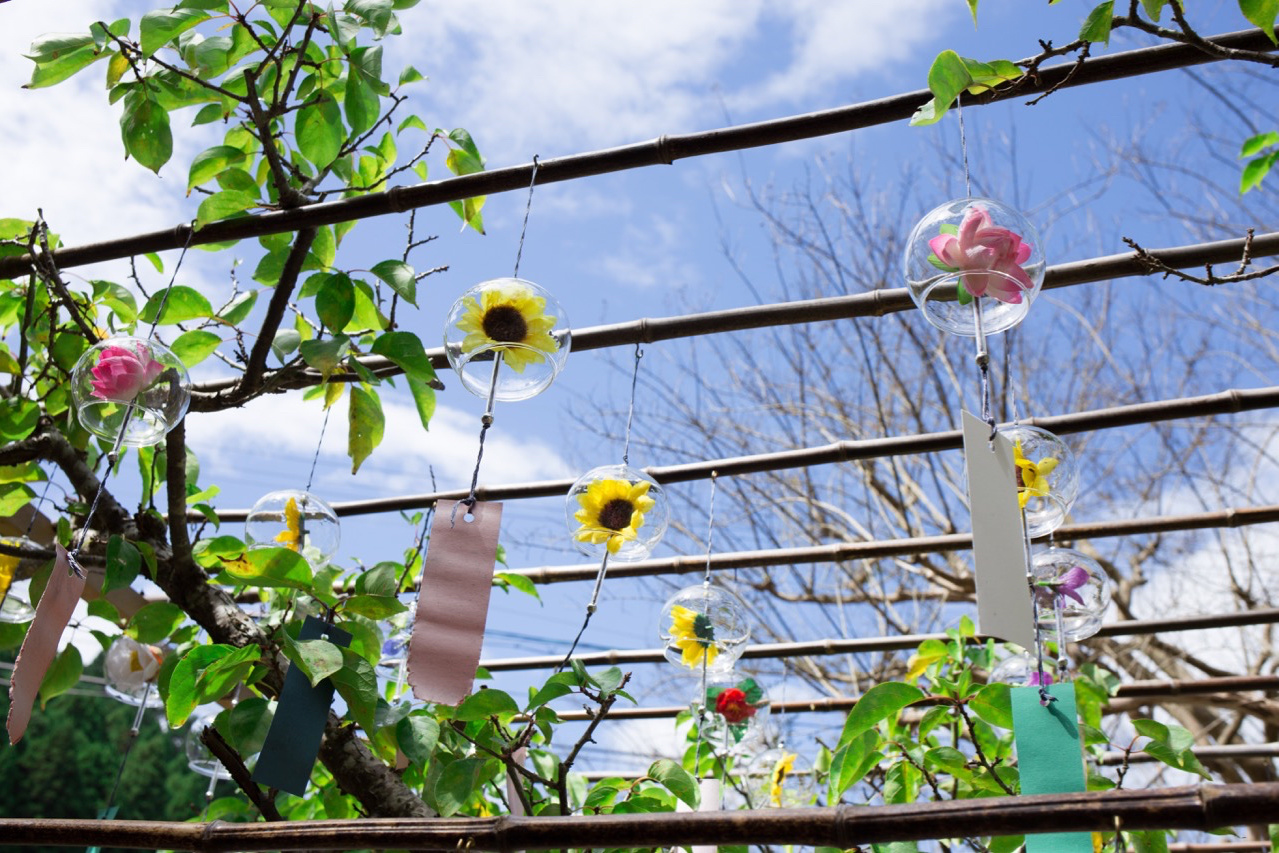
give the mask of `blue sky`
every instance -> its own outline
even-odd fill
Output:
[[[498,2],[472,4],[423,3],[402,15],[406,37],[388,40],[387,66],[413,63],[430,81],[417,87],[411,107],[431,126],[467,127],[493,167],[828,107],[922,88],[933,56],[946,47],[975,58],[1016,58],[1036,52],[1038,38],[1069,42],[1092,3],[1067,0],[1051,8],[1018,0],[985,0],[976,31],[963,0],[901,0],[897,2],[720,0],[621,4]],[[535,192],[520,273],[556,293],[576,327],[756,302],[723,253],[767,283],[774,260],[760,219],[741,204],[744,185],[785,188],[851,162],[870,184],[891,195],[909,173],[948,189],[905,202],[919,213],[962,191],[955,121],[928,130],[897,126],[543,187]],[[52,228],[74,245],[162,227],[191,218],[194,204],[183,196],[186,161],[212,141],[204,134],[179,130],[175,157],[158,178],[123,159],[115,108],[107,105],[98,69],[51,90],[23,91],[31,65],[19,55],[35,35],[147,10],[147,3],[65,0],[0,6],[0,98],[7,120],[1,128],[4,216],[30,217],[42,205]],[[1178,242],[1160,211],[1126,187],[1127,176],[1096,176],[1091,161],[1108,140],[1141,139],[1172,145],[1184,114],[1209,105],[1205,95],[1176,74],[1060,92],[1034,108],[1010,103],[965,112],[976,192],[1003,191],[1039,219],[1051,263],[1124,250],[1113,223],[1152,246]],[[620,429],[629,379],[629,351],[576,354],[552,389],[532,402],[499,405],[481,480],[490,483],[568,476],[620,459],[620,443],[597,440],[584,422]],[[430,491],[429,466],[443,489],[463,487],[469,478],[482,403],[451,381],[429,435],[423,434],[404,392],[384,393],[389,426],[382,446],[354,479],[344,453],[344,408],[330,424],[314,492],[333,501]],[[267,490],[304,485],[323,415],[295,397],[260,400],[237,412],[192,418],[187,433],[203,464],[202,483],[221,486],[223,507],[246,507]],[[419,269],[447,263],[449,270],[424,281],[421,311],[404,325],[434,346],[448,305],[470,284],[511,273],[526,196],[511,193],[490,199],[484,211],[488,235],[460,232],[453,213],[438,207],[418,214],[418,231],[441,237],[413,259]],[[495,591],[489,624],[499,631],[547,637],[546,646],[494,636],[485,644],[486,657],[547,652],[564,646],[575,630],[590,585],[574,584],[545,591],[546,605]],[[609,584],[585,647],[653,647],[663,593],[652,584]],[[507,505],[503,527],[513,567],[573,563],[559,499]],[[370,564],[397,556],[410,541],[409,529],[395,516],[346,521],[343,552]],[[649,347],[636,432],[659,441],[664,424],[644,416],[675,383],[684,350],[661,344]],[[360,224],[338,262],[362,268],[402,251],[405,217],[386,217]],[[214,293],[225,292],[233,256],[245,282],[257,257],[247,243],[229,253],[190,253],[180,280]],[[1209,32],[1245,26],[1226,3]],[[1232,158],[1244,128],[1221,128],[1225,158]],[[666,674],[641,667],[641,694],[656,691]],[[71,274],[121,279],[119,264]],[[868,278],[898,286],[897,271],[868,271]],[[687,498],[704,500],[706,483],[677,488]],[[1078,203],[1093,186],[1108,189],[1100,200]],[[677,461],[632,455],[640,466]],[[706,520],[692,516],[683,523],[701,531]],[[211,361],[196,376],[216,375]],[[437,158],[432,177],[446,174]]]

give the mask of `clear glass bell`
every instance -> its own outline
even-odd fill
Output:
[[[147,708],[161,708],[164,704],[155,683],[166,654],[161,647],[144,644],[126,635],[118,635],[107,650],[105,662],[106,693],[117,701],[136,707],[144,701]]]
[[[121,447],[155,446],[183,418],[189,406],[192,384],[186,367],[174,353],[158,341],[133,337],[115,337],[95,344],[81,355],[72,372],[70,393],[79,421],[89,432],[109,442],[115,442],[120,437]]]
[[[1054,531],[1064,523],[1078,495],[1079,489],[1079,471],[1075,455],[1059,437],[1038,427],[1017,424],[1000,428],[999,432],[1013,444],[1015,478],[1019,503],[1023,511],[1029,536],[1033,537]]]
[[[712,585],[698,585],[682,589],[669,599],[662,610],[659,634],[665,646],[664,653],[667,660],[691,674],[721,675],[729,671],[744,650],[750,635],[750,625],[745,606],[737,596]]]
[[[1032,580],[1040,630],[1046,641],[1079,641],[1095,635],[1102,626],[1104,613],[1111,600],[1111,586],[1103,569],[1095,560],[1076,550],[1065,548],[1050,548],[1034,554],[1031,561]]]
[[[1004,658],[989,674],[987,683],[1003,683],[1012,686],[1038,686],[1040,682],[1038,660],[1026,651],[1019,651]],[[1046,659],[1044,670],[1044,686],[1051,685],[1054,681],[1053,672],[1054,662]]]
[[[245,540],[250,548],[284,547],[299,553],[307,560],[313,570],[322,569],[336,554],[340,544],[340,522],[335,512],[328,503],[308,492],[300,490],[280,490],[269,493],[258,500],[248,514],[245,524]]]
[[[529,399],[547,389],[565,365],[571,346],[571,334],[565,310],[547,290],[529,281],[515,278],[501,278],[483,282],[468,289],[454,304],[449,312],[444,331],[445,352],[450,364],[470,392],[487,400],[491,385],[495,384],[494,399],[502,402]]]
[[[767,750],[757,755],[746,765],[744,787],[750,794],[750,807],[754,809],[773,808],[800,808],[813,805],[816,795],[816,779],[811,767],[799,753],[786,751],[783,747]]]
[[[208,706],[196,710],[188,720],[186,733],[183,739],[184,749],[189,769],[198,774],[213,779],[230,779],[229,774],[218,759],[210,751],[200,738],[205,727],[211,726],[222,709],[217,706]]]
[[[565,499],[566,521],[574,543],[581,553],[598,559],[608,552],[610,561],[631,562],[647,558],[663,536],[669,524],[669,507],[665,490],[644,472],[624,465],[610,465],[593,468],[575,482]]]
[[[953,335],[976,337],[979,323],[982,334],[990,335],[1010,328],[1023,320],[1041,288],[1046,268],[1040,237],[1032,224],[1018,211],[992,199],[964,198],[949,201],[929,212],[912,230],[905,249],[904,270],[910,295],[929,323]]]
[[[22,558],[16,555],[0,554],[0,622],[15,624],[29,622],[34,618],[35,610],[28,601],[13,593],[12,588]],[[39,547],[25,537],[5,537],[0,540],[4,545],[15,548],[32,548]]]
[[[705,693],[706,739],[724,753],[742,751],[762,739],[771,703],[766,690],[752,677],[730,672],[710,679]]]

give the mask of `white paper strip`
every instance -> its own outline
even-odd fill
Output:
[[[996,435],[993,448],[989,440],[990,428],[984,421],[964,410],[963,431],[972,527],[979,628],[982,633],[1032,649],[1034,645],[1031,598],[1026,578],[1027,558],[1022,519],[1018,503],[1011,442],[1001,435]]]

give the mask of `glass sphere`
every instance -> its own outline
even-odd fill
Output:
[[[708,740],[726,753],[741,750],[762,737],[765,723],[770,711],[770,700],[765,690],[752,677],[728,674],[709,680],[705,698],[706,717],[705,734]]]
[[[563,368],[570,350],[571,334],[565,311],[549,292],[532,282],[515,278],[501,278],[480,283],[468,289],[452,306],[445,325],[444,342],[447,359],[466,388],[474,394],[487,399],[494,377],[495,364],[500,357],[493,399],[501,401],[516,401],[530,398],[545,390]]]
[[[813,805],[816,793],[816,783],[815,776],[806,760],[798,754],[781,749],[770,749],[759,754],[746,766],[744,787],[750,794],[750,806],[755,809],[768,808],[798,808]]]
[[[1078,495],[1079,487],[1079,472],[1075,456],[1068,446],[1057,436],[1037,427],[1018,424],[1001,428],[1000,432],[1014,447],[1015,476],[1019,503],[1024,512],[1028,535],[1032,537],[1051,532],[1063,524]]]
[[[664,653],[667,660],[692,674],[722,675],[730,670],[743,651],[751,633],[745,606],[736,596],[722,589],[707,585],[698,585],[682,589],[669,599],[662,610],[659,634],[665,646]]]
[[[144,701],[149,708],[163,707],[163,702],[155,683],[165,656],[164,650],[158,646],[143,644],[125,634],[115,638],[107,652],[105,661],[106,693],[118,701],[136,707]]]
[[[269,493],[257,501],[247,516],[245,524],[245,540],[250,548],[284,547],[302,554],[314,571],[325,566],[337,552],[340,542],[340,523],[335,512],[328,503],[308,492],[300,490],[280,490]]]
[[[379,627],[384,630],[385,636],[379,661],[375,667],[376,674],[380,678],[398,682],[404,678],[402,667],[406,665],[409,645],[412,635],[417,605],[416,594],[409,593],[400,595],[401,602],[407,601],[408,610],[394,615],[380,623]]]
[[[665,533],[669,522],[669,506],[664,489],[642,471],[623,465],[612,465],[593,468],[574,483],[565,499],[566,520],[572,540],[580,552],[590,557],[601,558],[607,553],[611,562],[631,562],[647,558]]]
[[[80,424],[93,434],[114,444],[118,437],[122,447],[154,446],[183,418],[190,402],[191,382],[186,366],[172,351],[157,341],[130,337],[116,337],[100,342],[83,353],[72,371],[71,396]]]
[[[1000,662],[991,672],[986,683],[1003,683],[1012,686],[1039,686],[1039,665],[1035,657],[1024,651],[1009,656]],[[1054,679],[1052,673],[1054,669],[1054,661],[1046,657],[1044,663],[1045,686],[1053,684]]]
[[[189,769],[198,774],[210,778],[227,779],[231,777],[218,759],[212,755],[201,739],[201,734],[206,727],[211,726],[222,709],[216,705],[196,710],[188,721],[183,743]]]
[[[979,197],[951,200],[929,212],[913,229],[906,245],[904,260],[905,277],[912,298],[930,324],[954,335],[976,337],[979,319],[983,334],[999,333],[1022,321],[1040,290],[1046,269],[1041,240],[1033,225],[1019,212],[999,202]]]
[[[35,611],[31,604],[13,594],[11,588],[22,558],[14,555],[0,554],[0,622],[13,624],[29,622],[34,617]],[[0,543],[13,548],[39,547],[25,537],[0,537]]]
[[[1057,642],[1082,640],[1095,635],[1102,625],[1104,612],[1111,601],[1111,588],[1105,572],[1095,560],[1076,550],[1065,548],[1051,548],[1032,555],[1031,566],[1039,624],[1045,640]]]

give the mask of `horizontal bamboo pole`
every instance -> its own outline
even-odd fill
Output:
[[[1235,760],[1254,758],[1279,758],[1279,743],[1261,743],[1259,744],[1232,744],[1192,747],[1193,754],[1202,761]],[[1098,761],[1101,766],[1117,766],[1125,764],[1146,763],[1159,761],[1156,757],[1143,752],[1126,753],[1119,751],[1104,752]]]
[[[1114,830],[1117,820],[1127,830],[1160,829],[1206,830],[1279,820],[1279,782],[955,800],[872,807],[846,805],[818,808],[586,816],[330,820],[241,824],[126,821],[0,819],[0,846],[60,845],[204,851],[325,850],[376,848],[491,851],[757,844],[828,846],[844,849],[873,843],[1022,834],[1029,829],[1042,832]]]
[[[104,242],[54,251],[53,262],[64,268],[195,245],[249,238],[389,214],[470,198],[526,189],[533,178],[533,163],[363,195],[353,198],[210,223],[194,233],[189,224]],[[906,119],[933,96],[928,90],[919,90],[851,106],[683,135],[664,135],[652,140],[619,147],[538,161],[536,177],[539,186],[659,164],[669,165],[680,159],[747,149],[830,135]],[[1046,68],[1017,85],[964,98],[969,107],[1066,88],[1216,62],[1219,58],[1187,44],[1166,44],[1090,58],[1083,63],[1069,62]],[[1247,30],[1212,37],[1208,40],[1222,47],[1262,51],[1275,48],[1261,30]],[[32,258],[22,255],[0,259],[0,279],[23,274],[30,269]]]
[[[927,640],[948,642],[950,638],[943,633],[849,639],[827,639],[803,642],[757,644],[749,645],[741,655],[741,659],[768,659],[913,650]],[[1102,637],[1129,636],[1279,623],[1279,608],[1156,620],[1125,620],[1104,625],[1096,636]],[[632,650],[615,650],[574,655],[575,659],[590,667],[643,663],[660,663],[666,661],[663,649],[636,649]],[[481,660],[479,665],[492,672],[546,669],[558,666],[563,660],[562,654]],[[972,640],[976,643],[984,643],[988,637],[981,634]]]
[[[876,540],[806,547],[718,553],[707,556],[689,555],[624,564],[609,564],[608,578],[690,574],[701,574],[709,566],[712,571],[895,557],[911,557],[919,554],[956,552],[971,549],[972,535],[965,533],[889,540]],[[1225,527],[1237,527],[1279,521],[1279,504],[1257,508],[1231,509],[1213,512],[1065,525],[1054,532],[1054,540],[1060,544],[1075,540],[1119,537],[1133,535]],[[516,569],[509,571],[541,584],[592,580],[598,575],[598,565],[571,565],[567,566]],[[1046,541],[1046,534],[1035,541]]]
[[[879,289],[858,294],[743,307],[661,318],[650,318],[573,330],[572,349],[577,352],[760,328],[861,317],[876,317],[915,309],[906,288]],[[1044,289],[1051,289],[1149,274],[1135,251],[1060,264],[1047,267]],[[1240,261],[1247,241],[1242,238],[1150,250],[1147,254],[1176,269]],[[196,384],[193,411],[217,407],[216,393],[233,389],[239,380],[233,377]],[[1279,232],[1256,236],[1248,247],[1251,258],[1279,255]],[[315,385],[323,379],[318,372],[308,370],[273,384],[274,389],[284,390]],[[392,376],[402,371],[393,363],[380,356],[363,356],[359,362],[379,376]],[[449,367],[442,347],[426,350],[426,355],[438,370]]]
[[[962,448],[961,432],[953,431],[842,441],[815,447],[666,466],[650,466],[643,470],[663,485],[709,479],[711,475],[730,476],[901,455],[937,452]],[[1023,419],[1019,423],[1037,426],[1059,435],[1065,435],[1196,417],[1204,417],[1279,407],[1279,385],[1252,389],[1231,389],[1211,394],[1125,405],[1069,414]],[[421,509],[432,506],[439,500],[459,500],[467,496],[468,490],[460,489],[355,501],[333,502],[332,507],[338,516],[343,517]],[[504,501],[566,495],[574,481],[563,479],[477,487],[477,497],[485,501]],[[244,521],[249,509],[241,508],[218,511],[222,521]],[[194,513],[188,517],[194,522],[204,518]]]
[[[1179,681],[1152,680],[1128,682],[1119,686],[1115,699],[1172,698],[1182,696],[1196,696],[1219,693],[1236,693],[1244,691],[1279,692],[1279,675],[1232,676]],[[859,702],[859,697],[828,697],[816,699],[769,703],[772,713],[820,713],[849,711]],[[628,707],[610,709],[607,720],[670,719],[690,710],[688,705],[676,706]],[[557,711],[560,721],[586,721],[592,719],[590,712],[583,710]],[[928,699],[915,704],[928,704]]]

